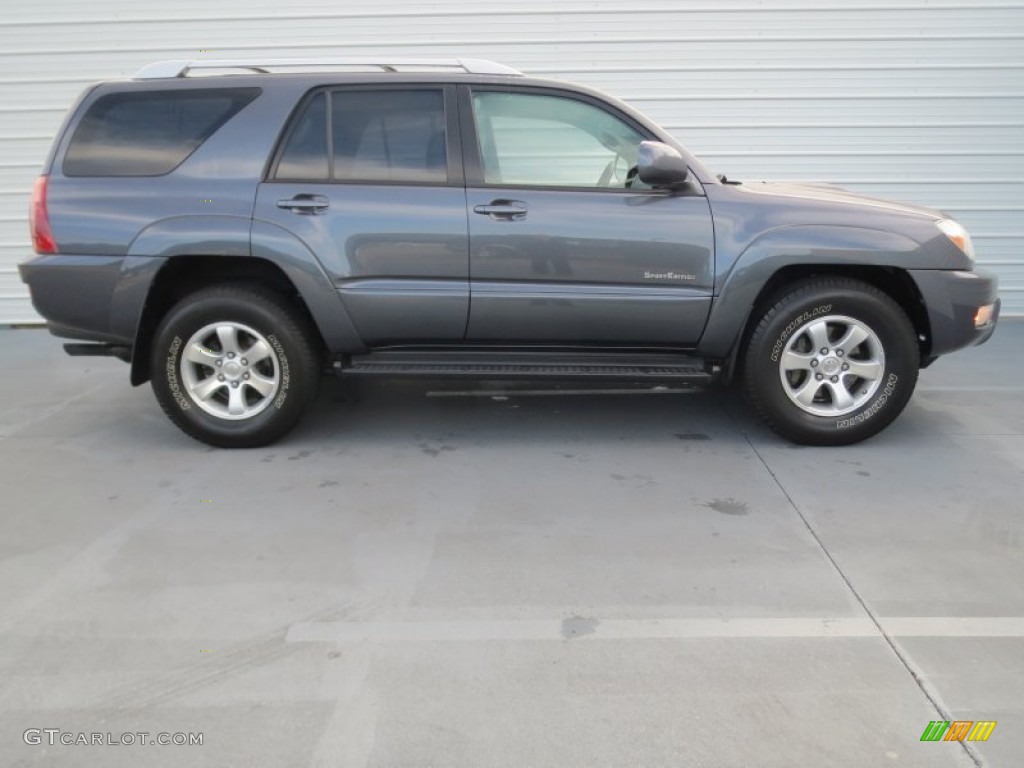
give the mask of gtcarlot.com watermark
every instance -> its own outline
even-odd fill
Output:
[[[179,746],[202,746],[204,733],[164,732],[153,733],[144,731],[115,733],[109,732],[82,732],[66,731],[56,728],[29,728],[23,732],[23,741],[29,745],[70,746],[134,746],[138,745]]]

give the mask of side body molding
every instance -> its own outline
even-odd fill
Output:
[[[698,354],[715,359],[723,359],[729,356],[740,336],[761,290],[774,273],[787,266],[802,265],[890,266],[905,269],[934,267],[935,259],[928,256],[927,248],[907,237],[885,231],[849,226],[815,225],[791,225],[770,230],[751,241],[734,259],[722,258],[722,268],[727,270],[720,280],[721,288],[714,300],[706,328],[697,349]]]

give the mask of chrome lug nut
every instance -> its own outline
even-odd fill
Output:
[[[240,362],[241,362],[242,365],[248,365],[248,362],[246,358],[242,358]]]
[[[219,381],[223,381],[225,380],[225,376],[222,374],[218,374],[217,378],[218,378]]]
[[[844,355],[844,351],[842,349],[838,349],[836,352],[836,354],[838,357],[842,357]]]
[[[821,373],[817,373],[819,374],[816,374],[815,379],[820,381],[821,380],[824,378],[822,374]]]
[[[843,371],[849,370],[849,364],[843,363],[842,368]]]
[[[817,367],[819,364],[819,363],[817,359],[813,359],[810,364],[812,368],[813,367]]]
[[[220,358],[219,357],[216,361],[216,366],[220,367],[223,363],[223,360]]]
[[[245,373],[243,377],[246,381],[247,380],[250,378],[250,374],[249,373]]]
[[[233,352],[228,352],[227,356],[228,356],[229,359],[233,359],[235,357],[235,353]]]
[[[839,379],[838,380],[838,376],[832,376],[830,380],[831,380],[832,383],[837,383]]]
[[[240,384],[236,381],[232,381],[231,384],[232,388],[237,388],[239,385]]]
[[[823,347],[820,351],[822,355],[827,355],[829,351],[827,347]]]

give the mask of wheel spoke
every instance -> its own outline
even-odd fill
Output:
[[[815,358],[815,352],[807,353],[807,354],[796,352],[792,350],[787,350],[783,355],[780,364],[783,369],[787,371],[798,370],[811,370],[810,362]]]
[[[219,325],[216,329],[216,333],[220,343],[223,354],[234,353],[239,353],[237,331],[235,327],[231,325]]]
[[[274,347],[262,333],[240,322],[223,318],[210,323],[195,331],[183,346],[179,371],[185,390],[194,403],[204,412],[220,419],[240,421],[250,419],[271,406],[281,384],[281,371]]]
[[[275,388],[275,381],[254,371],[250,373],[250,378],[245,382],[263,397],[269,397]]]
[[[814,416],[830,418],[854,412],[871,401],[880,386],[886,370],[885,348],[877,334],[863,321],[847,315],[820,315],[807,321],[790,336],[777,362],[781,384],[791,403],[799,409]],[[830,342],[830,332],[838,338]]]
[[[249,365],[252,365],[259,361],[267,358],[271,356],[272,352],[268,343],[262,340],[258,340],[241,354],[248,360]]]
[[[868,338],[869,334],[864,328],[859,325],[851,324],[841,339],[833,344],[837,349],[841,349],[844,353],[849,354]]]
[[[826,383],[831,393],[833,405],[837,410],[844,410],[850,407],[854,404],[854,399],[842,382],[834,383],[830,381]]]
[[[874,360],[859,361],[847,358],[846,363],[849,367],[845,373],[854,376],[859,377],[868,381],[874,381],[881,377],[883,367],[881,363]]]
[[[822,382],[817,380],[810,376],[807,382],[797,390],[792,393],[793,397],[799,402],[805,406],[811,406],[815,396],[822,385]]]
[[[245,413],[247,407],[242,388],[240,387],[233,387],[229,389],[229,398],[228,411],[230,415],[239,416]]]
[[[827,323],[823,320],[819,320],[807,326],[806,332],[809,336],[815,351],[817,351],[830,346],[828,335],[828,328]]]
[[[214,368],[219,355],[211,350],[198,343],[193,343],[188,346],[184,353],[184,358],[189,362]]]
[[[192,387],[191,392],[193,396],[202,401],[208,400],[216,391],[222,387],[226,386],[225,382],[220,381],[214,376],[210,376]]]

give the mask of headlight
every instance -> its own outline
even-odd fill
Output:
[[[966,229],[956,221],[951,219],[943,219],[935,222],[939,229],[967,256],[972,260],[975,258],[973,246],[971,239]]]

